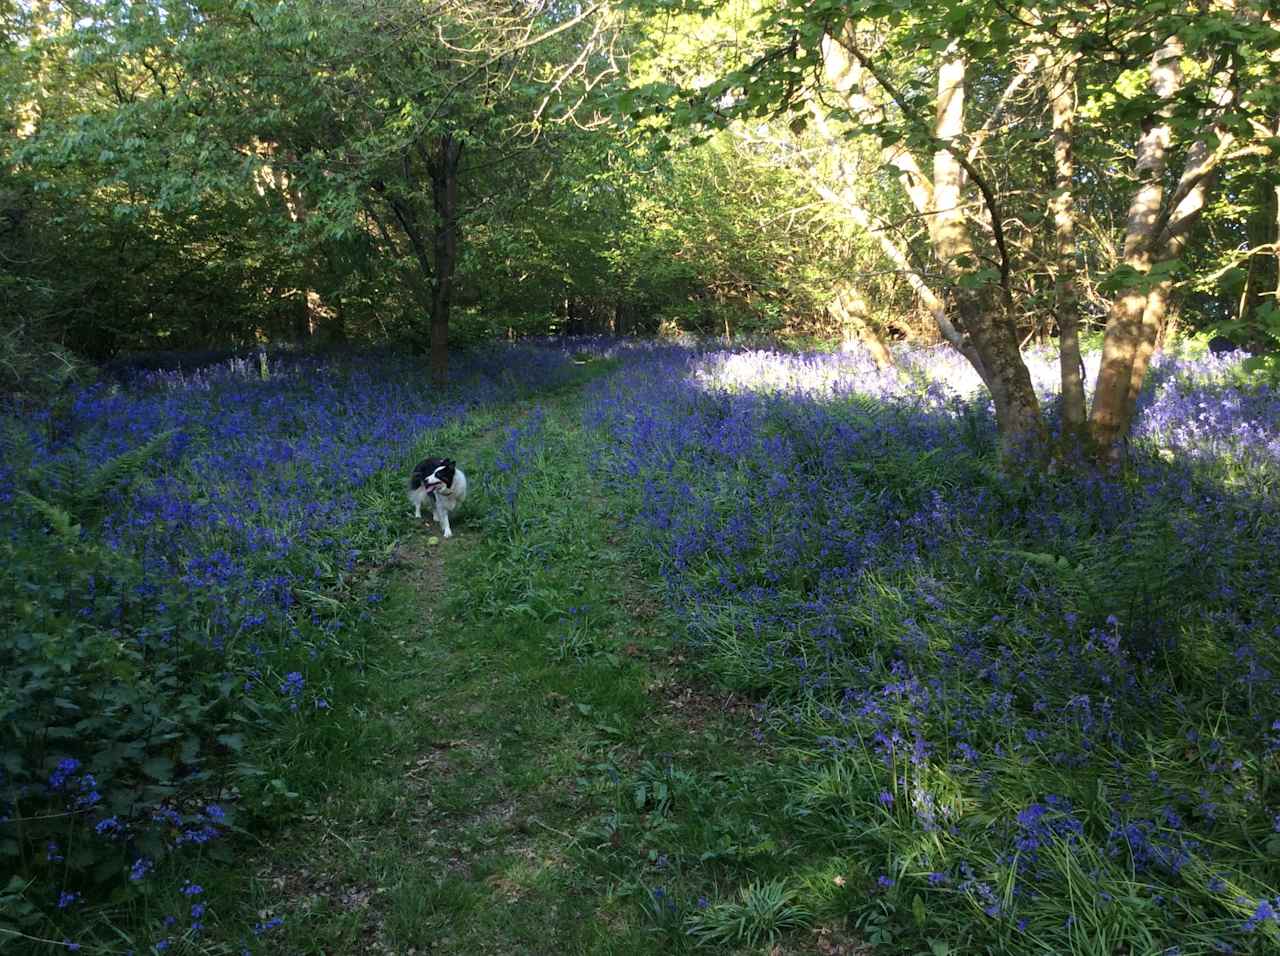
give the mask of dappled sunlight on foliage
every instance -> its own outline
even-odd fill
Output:
[[[1087,952],[1096,938],[1152,952],[1174,947],[1262,952],[1280,932],[1268,909],[1280,886],[1272,858],[1280,840],[1280,796],[1275,792],[1280,616],[1280,516],[1273,491],[1280,455],[1280,397],[1266,387],[1230,384],[1236,357],[1170,358],[1159,364],[1136,427],[1131,465],[1121,473],[1078,472],[1011,481],[996,472],[987,404],[928,377],[928,356],[911,356],[909,376],[886,375],[858,357],[638,349],[624,373],[597,386],[586,416],[601,436],[600,467],[651,537],[669,597],[714,671],[736,688],[766,697],[776,737],[809,756],[795,778],[796,799],[818,834],[882,864],[890,876],[882,897],[908,916],[915,895],[926,901],[909,932],[953,940],[967,900],[972,944]]]

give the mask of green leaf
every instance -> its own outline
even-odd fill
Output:
[[[244,744],[244,738],[242,734],[235,733],[231,734],[221,734],[216,737],[216,741],[233,752],[239,753],[243,750]]]
[[[142,765],[142,769],[145,774],[158,782],[167,782],[172,779],[175,763],[169,758],[161,756],[156,756],[148,759]]]

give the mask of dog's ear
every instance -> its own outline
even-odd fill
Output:
[[[447,467],[455,467],[456,463],[454,460],[446,458],[443,464]]]

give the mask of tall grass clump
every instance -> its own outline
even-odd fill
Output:
[[[1130,465],[1115,475],[1086,470],[1007,481],[995,468],[991,407],[942,353],[906,355],[900,373],[878,371],[861,356],[667,349],[635,350],[625,372],[595,387],[586,418],[599,437],[598,468],[649,540],[668,595],[706,664],[721,680],[766,702],[795,814],[833,854],[858,856],[873,874],[850,918],[881,944],[947,952],[1163,953],[1272,952],[1280,942],[1280,697],[1280,505],[1274,491],[1280,464],[1280,394],[1231,374],[1238,357],[1166,358],[1155,371],[1135,429]]]
[[[403,481],[424,436],[462,427],[497,404],[568,381],[573,366],[555,349],[518,347],[470,355],[454,367],[458,388],[433,394],[422,362],[378,354],[327,359],[253,356],[188,370],[119,369],[56,406],[15,398],[0,416],[0,559],[8,570],[0,579],[0,874],[0,945],[35,946],[39,940],[140,949],[198,939],[206,916],[198,891],[179,890],[180,877],[197,873],[205,856],[232,856],[235,832],[266,826],[288,814],[292,795],[286,775],[258,755],[315,724],[333,720],[330,686],[361,663],[358,633],[381,599],[362,585],[361,566],[383,557],[406,523]],[[191,904],[148,937],[131,938],[166,894]]]

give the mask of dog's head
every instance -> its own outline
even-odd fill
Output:
[[[447,458],[442,460],[429,460],[418,467],[422,474],[421,485],[428,492],[433,492],[443,488],[451,488],[454,480],[456,463],[452,460]]]

